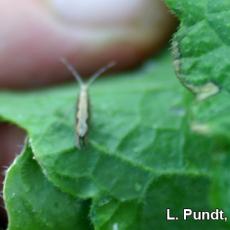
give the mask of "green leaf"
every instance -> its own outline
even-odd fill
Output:
[[[208,199],[210,191],[210,181],[208,177],[204,175],[199,175],[183,173],[169,174],[163,175],[152,182],[142,200],[134,200],[123,202],[122,203],[110,197],[103,196],[94,203],[91,215],[97,229],[104,230],[113,229],[115,225],[119,229],[132,229],[136,230],[145,229],[159,229],[159,227],[166,229],[228,229],[226,225],[220,222],[203,221],[202,223],[192,221],[191,218],[187,221],[169,222],[166,221],[166,209],[170,208],[172,213],[183,220],[182,212],[184,208],[188,207],[194,210],[204,210],[211,211],[209,199]],[[201,201],[199,202],[193,202],[195,201]]]
[[[230,25],[229,21],[230,13],[230,1],[226,0],[214,1],[210,0],[194,1],[184,0],[186,1],[165,0],[180,19],[180,28],[174,36],[172,49],[174,57],[174,64],[177,75],[182,83],[196,95],[197,100],[194,104],[192,109],[191,116],[193,120],[191,123],[191,129],[203,135],[214,136],[217,138],[230,140],[230,121],[229,117],[230,111],[230,105],[229,101],[230,93],[230,61],[229,57],[230,47]]]
[[[229,117],[230,111],[230,105],[229,101],[230,95],[228,92],[224,91],[212,97],[208,98],[204,101],[197,102],[193,105],[192,110],[192,114],[193,120],[191,124],[191,129],[195,132],[199,133],[203,135],[212,136],[219,139],[225,139],[225,143],[230,143],[230,121]]]
[[[77,85],[72,85],[46,90],[41,92],[15,93],[4,92],[0,93],[0,115],[2,119],[13,123],[25,129],[28,133],[30,145],[11,167],[7,175],[4,192],[5,199],[10,219],[10,230],[25,229],[89,229],[92,221],[94,229],[137,229],[144,230],[159,228],[176,229],[187,226],[203,229],[217,225],[219,230],[230,227],[224,222],[200,224],[194,221],[169,223],[165,221],[166,207],[181,213],[184,206],[196,209],[212,210],[216,207],[227,207],[228,198],[224,199],[223,191],[228,192],[224,185],[229,178],[226,170],[229,166],[228,156],[229,150],[221,141],[192,132],[190,117],[194,98],[180,86],[174,75],[170,64],[171,60],[166,56],[156,61],[152,61],[138,72],[99,81],[90,89],[92,115],[90,125],[90,131],[86,147],[81,150],[75,148],[75,126],[74,119],[77,90]],[[58,211],[54,207],[58,200],[63,207]],[[23,222],[26,216],[29,220],[27,227]],[[88,208],[88,199],[92,204],[89,212]],[[24,200],[28,200],[30,209],[26,206]],[[90,215],[90,221],[85,222]],[[223,172],[225,178],[220,176]]]
[[[226,91],[230,92],[230,80],[229,76],[230,66],[229,54],[230,50],[230,25],[229,21],[230,13],[230,2],[227,0],[214,1],[210,0],[194,1],[185,0],[185,1],[166,0],[166,1],[179,17],[181,21],[181,25],[179,31],[175,34],[173,50],[175,57],[175,64],[177,68],[178,75],[182,82],[202,99],[215,94],[221,91]]]
[[[61,229],[67,229],[71,230],[82,229],[92,229],[88,217],[88,201],[82,201],[67,194],[61,192],[48,181],[42,172],[40,167],[34,159],[32,152],[29,146],[26,146],[22,154],[16,158],[16,159],[7,171],[7,175],[5,181],[4,194],[4,198],[6,202],[6,207],[8,211],[9,219],[9,230],[18,230],[22,229],[27,230],[39,230],[44,229],[48,230]]]
[[[172,77],[170,85],[165,84],[165,78],[172,74],[167,60],[159,64],[159,70],[155,72],[156,77],[152,78],[152,73],[148,74],[144,78],[132,77],[132,88],[127,89],[131,79],[119,78],[96,84],[91,90],[92,117],[90,128],[90,134],[87,148],[81,151],[77,150],[75,146],[75,133],[74,116],[76,96],[76,87],[63,88],[41,93],[32,93],[20,95],[1,95],[0,103],[5,105],[0,108],[0,113],[8,119],[28,130],[31,146],[36,159],[52,182],[63,191],[75,196],[87,199],[97,195],[100,191],[105,191],[120,199],[132,199],[137,197],[141,194],[152,178],[152,171],[176,169],[182,167],[184,132],[183,127],[186,114],[186,108],[184,104],[184,91]],[[126,175],[132,175],[134,182],[127,183]],[[164,76],[166,68],[168,74]],[[3,101],[10,101],[8,105]],[[110,170],[105,173],[106,169]]]

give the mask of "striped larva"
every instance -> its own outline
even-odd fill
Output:
[[[98,70],[95,74],[93,74],[89,81],[85,82],[83,81],[81,77],[72,64],[70,64],[67,60],[63,58],[61,61],[67,68],[72,74],[80,85],[80,92],[78,98],[76,112],[76,144],[77,148],[81,149],[85,144],[86,142],[86,138],[89,128],[89,111],[90,107],[88,90],[90,85],[103,73],[107,70],[115,65],[115,64],[116,63],[112,62]]]

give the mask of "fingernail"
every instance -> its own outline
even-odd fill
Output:
[[[63,0],[47,0],[50,7],[53,12],[64,20],[69,22],[76,23],[80,22],[86,24],[88,23],[93,24],[98,23],[103,24],[106,22],[119,21],[133,16],[134,12],[138,11],[143,4],[142,0],[136,0],[132,2],[121,0]]]
[[[108,10],[108,4],[107,0],[99,0],[101,1],[95,0],[64,0],[47,0],[53,13],[55,14],[64,21],[68,22],[69,23],[78,23],[83,24],[81,23],[87,24],[89,21],[90,25],[93,22],[102,20],[101,19],[101,15],[107,14]]]
[[[77,22],[80,16],[79,15],[78,8],[79,10],[79,1],[73,0],[49,0],[47,1],[53,13],[63,20],[66,21],[74,23]]]

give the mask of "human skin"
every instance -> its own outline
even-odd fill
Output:
[[[115,61],[117,64],[113,70],[118,71],[134,67],[151,55],[158,52],[168,40],[176,25],[176,20],[169,12],[161,0],[134,0],[130,1],[116,0],[41,0],[23,0],[19,1],[9,0],[0,0],[0,89],[18,89],[22,90],[38,88],[46,86],[58,84],[73,79],[64,66],[60,62],[60,58],[64,57],[74,64],[79,72],[84,76],[92,74],[95,70],[111,61]],[[3,123],[0,127],[0,146],[1,152],[0,167],[8,166],[20,151],[25,135],[23,131],[15,127]],[[3,176],[1,176],[0,183],[2,184]],[[0,213],[0,217],[4,214]]]

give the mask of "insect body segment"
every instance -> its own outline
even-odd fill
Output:
[[[87,132],[88,132],[88,128],[89,112],[89,103],[88,92],[88,88],[84,83],[81,87],[81,88],[77,105],[76,122],[76,132],[77,144],[78,148],[82,148],[80,147],[85,144]]]
[[[76,114],[76,144],[79,149],[84,145],[85,145],[87,133],[88,133],[89,125],[89,96],[88,92],[89,84],[90,86],[97,77],[98,77],[108,69],[115,65],[114,61],[110,63],[106,66],[100,69],[90,78],[88,82],[83,82],[80,76],[73,66],[65,59],[61,59],[62,62],[73,75],[76,79],[80,85],[80,91],[78,99]]]

